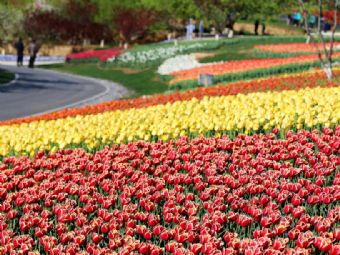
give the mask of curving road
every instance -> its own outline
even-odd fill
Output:
[[[64,108],[68,108],[97,103],[120,98],[128,94],[127,90],[118,84],[106,81],[73,75],[64,74],[52,71],[43,70],[38,68],[30,69],[23,67],[20,68],[0,65],[0,68],[16,73],[16,79],[8,84],[0,85],[0,120],[6,120],[49,112],[59,110]]]

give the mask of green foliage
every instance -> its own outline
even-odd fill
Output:
[[[192,16],[196,16],[198,13],[197,8],[192,0],[173,0],[169,1],[149,0],[123,0],[125,1],[117,0],[93,0],[93,2],[97,4],[99,8],[100,12],[98,18],[101,20],[110,21],[114,16],[116,8],[126,8],[137,9],[141,8],[148,9],[152,9],[158,12],[165,14],[164,18],[168,17],[170,13],[172,17],[185,18]]]
[[[23,18],[23,14],[21,10],[14,7],[6,4],[0,3],[0,44],[11,42],[16,39],[14,38],[21,33],[21,23]]]
[[[217,29],[220,33],[227,24],[231,29],[235,21],[240,18],[250,18],[259,19],[263,20],[276,15],[282,12],[283,8],[287,5],[290,0],[279,0],[265,1],[243,0],[193,0],[197,7],[200,11],[202,17],[206,17]]]

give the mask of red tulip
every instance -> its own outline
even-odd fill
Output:
[[[164,241],[167,241],[169,237],[169,236],[167,232],[168,231],[164,231],[160,234],[160,238]]]
[[[150,248],[149,244],[144,243],[142,244],[141,245],[139,249],[139,252],[143,254],[149,254],[150,250]]]
[[[340,245],[332,245],[331,249],[329,251],[329,255],[336,255],[340,254]]]
[[[103,236],[96,233],[94,233],[93,232],[92,237],[93,242],[97,244],[98,243],[103,239]]]
[[[320,251],[325,252],[329,251],[332,247],[332,243],[331,239],[327,238],[320,237],[316,237],[313,242],[316,248],[318,248]]]

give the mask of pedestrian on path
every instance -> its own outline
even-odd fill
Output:
[[[34,64],[38,50],[38,49],[37,45],[33,39],[30,39],[29,48],[28,47],[30,57],[29,62],[29,63],[28,67],[30,68],[34,68]]]
[[[204,29],[204,23],[202,19],[199,24],[199,37],[202,38],[203,37]]]
[[[186,27],[186,31],[187,29],[186,34],[187,40],[192,40],[193,38],[193,33],[195,29],[195,25],[193,24],[193,20],[190,18],[189,22]]]
[[[254,23],[254,31],[255,35],[258,35],[258,31],[260,23],[259,19],[256,19]]]
[[[265,20],[262,20],[261,24],[262,26],[262,35],[265,35],[266,33],[266,27]]]
[[[19,38],[15,44],[15,46],[17,53],[17,65],[18,67],[23,66],[24,49],[24,45],[22,39],[23,38]]]

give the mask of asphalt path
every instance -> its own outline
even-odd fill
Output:
[[[37,68],[31,69],[24,67],[16,67],[0,65],[0,68],[12,72],[16,74],[16,79],[9,83],[4,85],[0,85],[0,120],[5,120],[12,119],[49,112],[65,108],[69,108],[88,104],[92,104],[114,99],[118,99],[128,93],[123,87],[117,84],[100,80],[65,74],[60,73]]]

